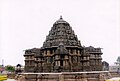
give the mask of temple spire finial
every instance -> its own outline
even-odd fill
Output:
[[[63,19],[61,14],[60,19]]]

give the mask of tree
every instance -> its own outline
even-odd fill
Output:
[[[120,57],[119,55],[116,61],[116,64],[119,65],[120,65]]]
[[[14,72],[15,71],[15,67],[9,65],[7,66],[6,67],[6,71],[10,72]]]
[[[0,66],[0,72],[1,74],[4,70],[4,68],[1,64]]]

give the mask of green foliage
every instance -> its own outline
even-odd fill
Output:
[[[115,63],[115,64],[120,65],[120,57],[119,55]]]
[[[0,65],[0,69],[2,66],[3,65]]]
[[[117,62],[120,63],[120,55],[117,59]]]
[[[16,69],[12,66],[6,66],[6,70],[10,72],[14,72],[15,70]]]

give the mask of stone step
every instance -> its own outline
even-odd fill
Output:
[[[111,75],[113,77],[120,77],[120,73],[114,72],[112,72]]]

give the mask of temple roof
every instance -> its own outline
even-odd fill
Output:
[[[61,18],[54,23],[55,24],[63,23],[70,24],[64,20],[63,20],[62,16],[59,17]]]
[[[63,19],[61,15],[60,19],[57,20],[53,25],[53,26],[49,32],[48,36],[46,36],[46,39],[43,45],[43,48],[49,48],[53,46],[59,46],[60,43],[62,43],[66,46],[76,46],[80,47],[81,46],[80,42],[72,29],[72,28],[69,23],[64,20]]]

